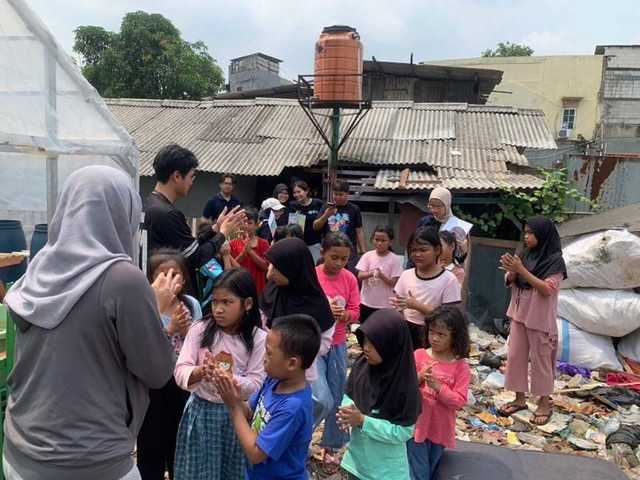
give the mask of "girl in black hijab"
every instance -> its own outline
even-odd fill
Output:
[[[265,256],[270,263],[267,274],[268,284],[261,297],[260,308],[268,319],[267,324],[269,328],[273,319],[281,316],[300,313],[310,315],[316,320],[323,333],[334,326],[334,319],[326,296],[321,287],[317,277],[311,254],[302,239],[294,237],[279,240],[266,252]]]
[[[284,315],[297,314],[307,314],[316,320],[322,333],[320,350],[318,356],[325,355],[331,347],[335,325],[335,321],[327,298],[319,283],[311,254],[305,242],[301,238],[291,237],[275,242],[265,255],[270,264],[267,273],[267,284],[260,298],[260,308],[267,318],[267,327],[270,327],[273,320]],[[306,376],[312,387],[314,428],[319,423],[323,416],[331,407],[333,400],[330,390],[314,386],[317,376],[317,368],[315,360],[313,364],[307,371]]]
[[[412,437],[413,429],[421,410],[412,344],[409,329],[402,315],[395,310],[382,309],[373,313],[355,333],[363,351],[354,364],[347,380],[345,398],[338,414],[338,423],[346,430],[351,430],[351,439],[344,456],[341,466],[355,477],[365,480],[383,478],[409,478],[409,472],[406,442]]]
[[[559,235],[552,221],[548,217],[539,216],[527,219],[524,227],[525,247],[520,256],[508,254],[501,256],[500,268],[506,271],[505,283],[511,290],[511,299],[507,314],[511,320],[507,366],[505,377],[505,388],[516,392],[516,398],[502,407],[500,413],[506,416],[527,408],[525,394],[527,392],[540,397],[537,408],[530,420],[534,425],[545,425],[551,418],[549,395],[554,391],[554,384],[558,334],[556,321],[558,294],[561,282],[567,277],[565,264],[562,255]],[[530,361],[531,385],[529,389],[527,378]]]

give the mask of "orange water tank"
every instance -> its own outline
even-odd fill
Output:
[[[341,25],[336,25],[324,28],[315,46],[315,67],[314,96],[322,101],[355,102],[361,101],[362,95],[363,51],[363,46],[360,40],[360,36],[355,28]]]

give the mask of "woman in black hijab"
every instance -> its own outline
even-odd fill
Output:
[[[343,428],[351,430],[351,439],[344,456],[341,466],[355,477],[363,479],[384,478],[409,478],[409,471],[406,444],[413,434],[413,427],[421,410],[412,344],[409,329],[402,315],[395,310],[381,309],[372,314],[356,332],[357,339],[363,351],[354,364],[347,380],[345,399],[338,415],[338,422]]]
[[[285,208],[283,214],[275,221],[278,226],[288,225],[288,221],[289,215],[292,211],[289,204],[290,197],[289,188],[283,183],[279,183],[281,184],[277,184],[272,193],[272,197],[278,199]]]
[[[290,236],[277,242],[264,254],[270,264],[267,274],[267,284],[260,298],[260,308],[267,318],[267,326],[270,327],[272,321],[281,316],[293,314],[307,314],[316,320],[322,333],[320,350],[318,356],[325,355],[331,347],[335,325],[335,321],[327,298],[318,281],[311,253],[302,239]],[[325,417],[334,401],[329,388],[322,388],[322,382],[317,382],[317,368],[315,360],[313,364],[307,371],[307,379],[312,385],[314,428]]]
[[[505,284],[511,287],[511,300],[506,314],[511,321],[509,340],[509,349],[505,379],[505,389],[516,392],[516,398],[502,407],[500,413],[506,416],[527,408],[525,397],[526,392],[539,397],[538,407],[529,421],[538,426],[548,423],[551,418],[549,395],[553,394],[557,348],[557,309],[558,293],[561,283],[567,276],[558,233],[552,221],[548,217],[538,216],[527,219],[524,228],[525,243],[526,247],[519,256],[506,254],[501,257],[500,268],[506,271]],[[530,364],[531,376],[530,389],[527,379]]]

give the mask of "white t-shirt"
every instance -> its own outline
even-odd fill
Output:
[[[457,303],[461,301],[461,291],[456,276],[448,270],[444,270],[435,277],[427,278],[418,277],[415,268],[403,272],[400,276],[395,288],[395,292],[400,295],[407,295],[410,290],[413,297],[422,303],[434,309],[444,304]],[[407,308],[403,312],[405,319],[409,322],[420,325],[425,325],[425,316],[417,310]]]
[[[400,258],[391,251],[385,256],[379,256],[375,250],[364,253],[356,266],[356,270],[364,272],[370,272],[378,267],[383,273],[391,278],[395,278],[401,275],[403,270]],[[389,297],[393,296],[394,292],[393,288],[388,285],[380,279],[370,278],[362,282],[361,295],[361,303],[372,308],[390,308],[390,304]]]

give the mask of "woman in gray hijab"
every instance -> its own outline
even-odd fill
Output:
[[[8,380],[10,391],[4,428],[3,468],[7,479],[92,480],[140,479],[131,457],[135,440],[148,404],[147,388],[160,388],[169,380],[173,369],[172,345],[164,333],[158,309],[172,300],[176,279],[171,272],[150,287],[143,273],[133,265],[134,239],[141,217],[141,200],[130,179],[118,169],[102,166],[92,166],[78,170],[67,179],[50,226],[48,243],[32,260],[25,274],[6,295],[5,302],[18,329],[14,369]]]

